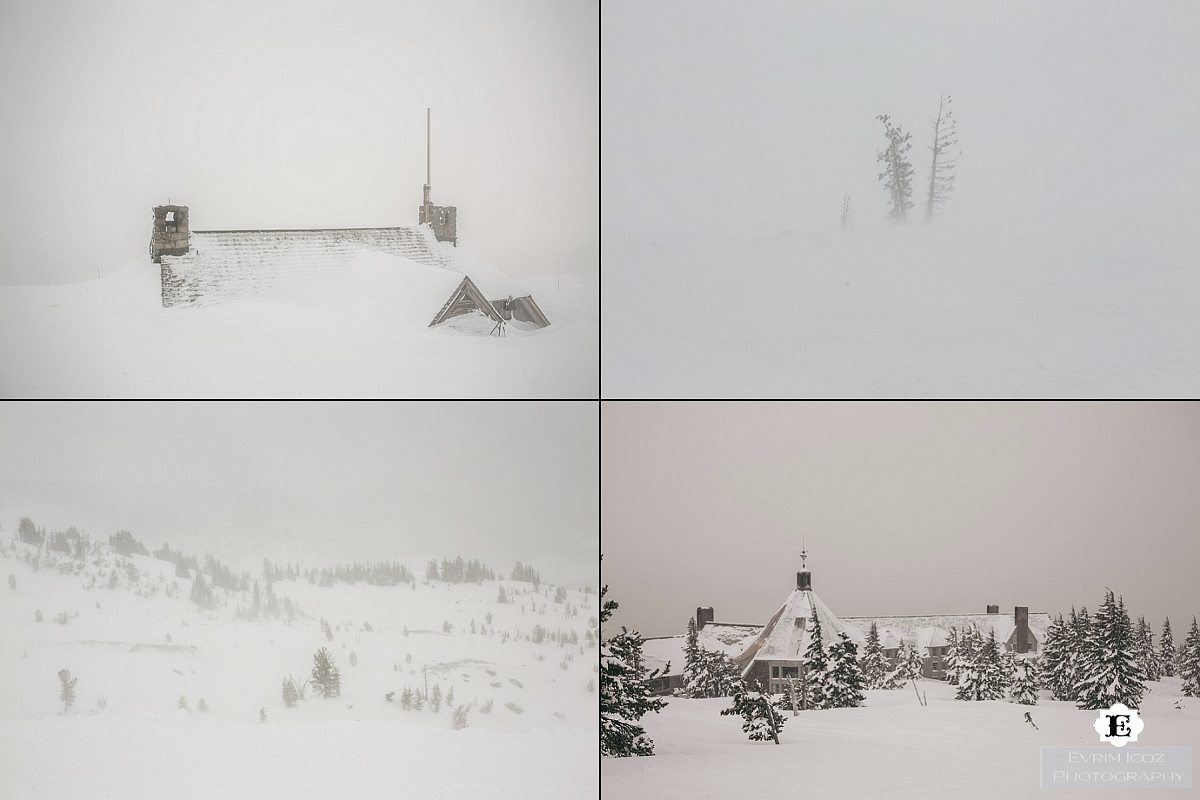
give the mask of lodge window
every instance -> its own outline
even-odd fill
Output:
[[[779,678],[779,666],[771,666],[771,678]]]
[[[798,667],[794,666],[784,666],[782,669],[782,678],[798,678]]]

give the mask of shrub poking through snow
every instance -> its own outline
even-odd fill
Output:
[[[401,695],[400,704],[402,709],[406,711],[413,709],[413,692],[406,686]]]
[[[12,573],[8,577],[8,583],[10,590],[15,590],[17,587],[17,582],[15,577]]]
[[[265,707],[261,707],[259,712],[260,718],[260,722],[265,724],[267,721],[267,717]]]
[[[64,704],[64,713],[67,713],[73,705],[75,700],[75,686],[78,678],[72,678],[69,671],[66,668],[59,670],[58,675],[60,682],[60,699]]]
[[[312,683],[315,691],[325,698],[340,696],[340,673],[335,664],[332,656],[326,648],[321,647],[314,656],[314,665],[312,673]]]
[[[514,703],[510,702],[504,706],[512,712],[518,714],[523,713],[523,709],[518,705]]]
[[[489,714],[493,709],[493,705],[494,701],[490,699],[480,707],[480,713]]]
[[[57,624],[66,625],[69,621],[70,617],[67,612],[64,611],[57,614],[54,620]]]
[[[187,701],[185,696],[181,695],[178,699],[177,706],[178,708],[187,712],[190,714],[190,709]]]
[[[734,695],[732,707],[724,709],[719,713],[724,716],[739,715],[744,719],[742,729],[751,741],[765,741],[769,739],[778,745],[779,741],[778,737],[786,718],[780,713],[776,702],[771,696],[759,691],[747,691],[743,690]]]
[[[208,705],[203,697],[201,697],[198,704],[198,710],[203,713],[208,713],[209,709]]]
[[[39,623],[43,621],[43,615],[39,608],[38,610],[35,611],[35,622]]]
[[[357,667],[358,660],[355,652],[352,651],[349,656],[349,662],[352,667]]]
[[[282,686],[281,691],[282,699],[286,707],[290,708],[295,706],[299,700],[298,692],[291,677],[287,677],[282,680]]]

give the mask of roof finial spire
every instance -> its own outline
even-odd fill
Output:
[[[802,569],[806,569],[806,562],[807,554],[804,537],[802,535],[802,549],[800,553],[802,561]]]

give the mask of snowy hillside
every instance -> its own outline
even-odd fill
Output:
[[[803,712],[786,720],[779,744],[748,741],[739,718],[718,715],[730,702],[729,698],[700,700],[673,698],[660,714],[647,714],[640,722],[656,744],[653,758],[604,758],[601,771],[606,794],[631,800],[682,800],[699,797],[794,797],[802,786],[805,794],[833,800],[872,798],[938,800],[1007,800],[1046,797],[1046,791],[1039,788],[1040,747],[1100,746],[1091,724],[1097,712],[1077,709],[1072,703],[1049,700],[1045,691],[1036,707],[998,701],[964,702],[953,700],[955,688],[939,680],[920,681],[929,706],[921,707],[912,689],[866,691],[866,707]],[[1138,746],[1200,746],[1200,699],[1186,698],[1175,708],[1181,694],[1177,677],[1153,683],[1141,709],[1146,725]],[[1066,792],[1071,796],[1181,798],[1193,792],[1162,791]],[[1029,711],[1038,729],[1024,721],[1024,712]]]
[[[424,565],[408,565],[417,578],[391,586],[280,579],[271,584],[278,616],[253,615],[253,593],[214,588],[214,606],[202,610],[191,600],[194,578],[178,577],[176,565],[152,556],[115,554],[107,544],[95,545],[82,559],[7,540],[0,548],[0,573],[16,587],[0,586],[0,797],[398,797],[596,797],[595,595],[548,585],[498,579],[466,584],[422,580]],[[341,696],[320,699],[310,685],[297,707],[286,707],[281,689],[284,677],[307,680],[318,648],[327,647],[341,673]],[[64,715],[58,673],[65,668],[77,681],[75,706]],[[439,710],[402,708],[410,692],[443,699]],[[455,709],[465,716],[466,728],[452,727]]]
[[[269,281],[256,293],[213,306],[161,308],[160,267],[142,258],[104,279],[63,286],[0,287],[0,396],[13,397],[496,397],[594,398],[598,391],[598,287],[589,277],[530,283],[511,278],[463,249],[454,251],[448,268],[426,265],[387,253],[359,249],[344,253],[337,269],[320,269],[308,262],[290,265],[305,269],[303,279]],[[531,293],[552,324],[535,332],[516,322],[508,326],[504,340],[486,336],[492,326],[471,326],[468,319],[432,329],[427,326],[466,273],[490,299]]]

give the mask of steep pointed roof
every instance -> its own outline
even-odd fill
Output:
[[[493,306],[481,293],[469,276],[465,276],[452,293],[447,301],[428,326],[431,327],[458,315],[477,311],[498,324],[503,324],[504,320]]]
[[[812,631],[811,620],[814,607],[821,627],[823,642],[827,645],[835,641],[845,627],[814,591],[807,589],[795,589],[759,634],[734,661],[745,676],[756,660],[800,660],[809,646]]]

